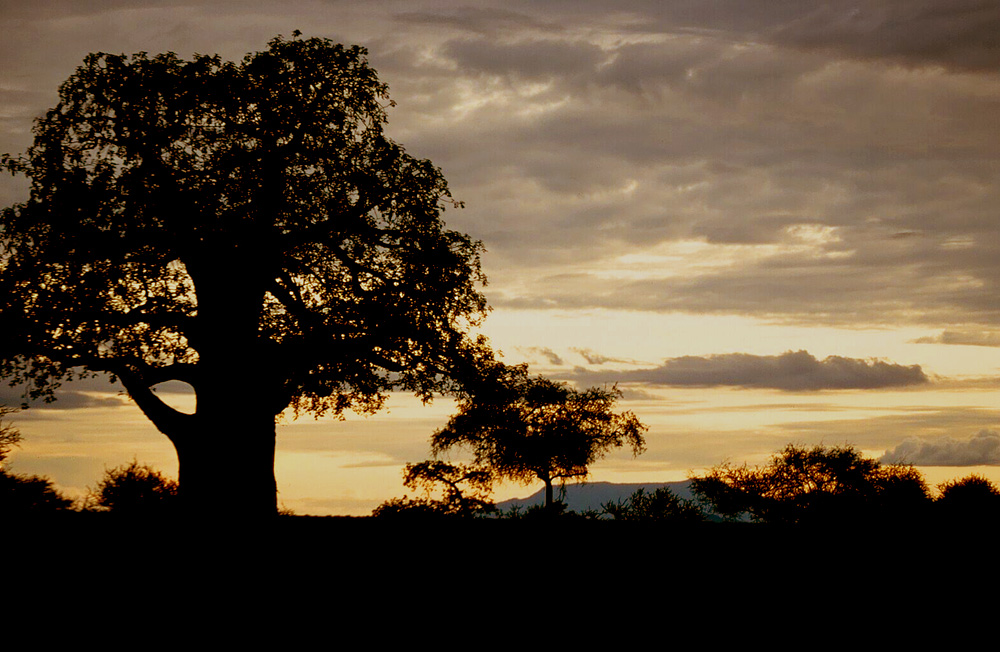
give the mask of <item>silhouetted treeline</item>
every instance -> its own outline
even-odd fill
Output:
[[[480,509],[460,509],[456,506],[464,500],[460,486],[452,484],[440,499],[431,498],[436,480],[428,479],[420,485],[426,493],[422,498],[393,499],[378,507],[372,515],[382,518],[485,518],[517,519],[550,518],[603,519],[633,522],[687,524],[715,521],[739,522],[781,526],[812,525],[882,525],[919,524],[933,519],[969,523],[988,522],[1000,516],[1000,488],[981,476],[974,475],[940,484],[935,498],[921,473],[911,465],[883,465],[850,446],[808,448],[790,445],[774,455],[767,464],[756,467],[722,464],[691,480],[695,501],[678,497],[665,487],[648,492],[641,488],[626,499],[603,504],[601,509],[571,513],[560,500],[551,508],[536,507],[499,511],[477,487]]]
[[[808,448],[789,445],[760,467],[720,465],[692,480],[693,501],[678,496],[665,486],[651,491],[641,488],[622,500],[605,502],[600,509],[572,511],[561,498],[548,506],[498,508],[491,498],[492,480],[472,465],[458,465],[436,460],[406,466],[405,485],[423,495],[391,499],[373,510],[375,520],[438,521],[496,520],[513,521],[579,521],[596,520],[633,523],[687,525],[712,522],[724,522],[778,526],[919,525],[930,522],[967,525],[988,524],[1000,516],[1000,487],[978,474],[940,484],[933,494],[920,472],[910,465],[883,465],[849,446]],[[16,474],[0,467],[0,515],[50,514],[61,512],[105,512],[126,516],[159,517],[177,513],[177,483],[150,466],[134,461],[108,470],[86,496],[75,502],[59,493],[49,478]],[[15,431],[8,428],[4,445],[0,447],[0,463],[18,439]],[[239,488],[235,487],[233,499],[238,500]]]

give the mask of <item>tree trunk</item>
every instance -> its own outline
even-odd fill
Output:
[[[238,519],[274,516],[277,512],[276,483],[274,474],[275,428],[274,418],[268,414],[252,420],[235,413],[240,409],[236,406],[226,419],[197,418],[196,425],[176,446],[179,464],[180,495],[184,511],[195,516],[222,519],[234,518]]]
[[[551,511],[553,507],[554,499],[553,486],[551,478],[543,478],[545,485],[545,507],[546,511]]]
[[[198,296],[198,326],[195,347],[198,351],[198,378],[195,384],[197,403],[193,427],[180,438],[173,438],[178,453],[181,500],[186,511],[205,517],[257,518],[276,515],[276,483],[274,473],[275,435],[274,393],[280,386],[264,352],[266,348],[260,340],[259,329],[266,266],[261,262],[266,259],[251,246],[239,248],[220,246],[212,249],[213,258],[188,265]]]

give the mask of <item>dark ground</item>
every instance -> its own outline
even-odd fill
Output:
[[[455,630],[475,629],[467,643],[444,641],[434,647],[472,644],[515,635],[525,623],[546,623],[544,633],[571,629],[577,641],[587,642],[592,633],[651,631],[666,640],[681,631],[701,637],[759,635],[793,618],[811,628],[822,623],[834,635],[849,622],[877,621],[888,613],[936,613],[942,603],[974,599],[976,586],[996,586],[993,530],[980,527],[945,530],[938,526],[829,528],[785,528],[713,523],[685,527],[571,519],[543,522],[499,520],[411,522],[352,517],[281,517],[265,524],[122,519],[109,514],[66,513],[57,517],[7,521],[1,530],[5,622],[15,629],[22,615],[41,610],[93,617],[114,628],[131,627],[149,642],[172,631],[174,618],[206,622],[252,641],[259,627],[297,632],[302,627],[362,629],[367,637],[392,636],[405,622],[422,636],[456,635]],[[625,638],[617,646],[633,647]]]

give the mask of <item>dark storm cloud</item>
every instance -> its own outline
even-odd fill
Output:
[[[912,341],[915,343],[922,343],[975,346],[1000,347],[1000,333],[994,332],[968,332],[950,331],[946,330],[937,335],[918,338]]]
[[[1000,433],[993,430],[983,429],[969,440],[959,440],[948,437],[941,437],[930,439],[912,437],[905,440],[893,449],[885,452],[880,461],[884,463],[899,463],[926,466],[959,466],[996,465],[1000,464]]]
[[[862,389],[882,389],[920,385],[930,382],[919,365],[905,366],[877,360],[867,360],[833,356],[820,360],[805,351],[790,352],[779,355],[764,356],[739,353],[704,356],[686,356],[668,359],[660,366],[652,369],[617,372],[590,372],[578,369],[576,376],[581,382],[590,383],[599,378],[607,382],[635,383],[653,386],[689,386],[702,387],[729,386],[799,391]]]

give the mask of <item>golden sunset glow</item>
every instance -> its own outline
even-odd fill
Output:
[[[806,0],[784,13],[766,4],[671,3],[529,2],[320,3],[294,0],[147,8],[143,3],[22,3],[0,10],[5,65],[0,72],[0,152],[23,152],[31,143],[32,120],[56,103],[56,90],[90,51],[214,53],[235,61],[291,30],[364,47],[392,97],[387,133],[413,156],[439,166],[461,208],[446,207],[446,226],[482,242],[490,313],[479,329],[508,363],[528,363],[532,372],[581,386],[616,384],[625,393],[621,404],[648,425],[645,454],[614,453],[592,468],[592,480],[630,483],[674,481],[725,461],[759,463],[788,443],[854,446],[874,457],[915,463],[931,484],[976,473],[1000,482],[1000,51],[995,42],[1000,9],[956,10],[946,27],[936,12],[950,1],[863,4],[840,16],[826,1]],[[278,427],[276,469],[280,503],[302,514],[367,514],[383,500],[403,495],[402,466],[429,457],[429,436],[447,422],[456,404],[446,397],[425,406],[414,396],[394,394],[383,411],[367,416],[282,418]],[[81,496],[104,469],[135,458],[176,476],[175,450],[128,398],[102,378],[66,384],[56,401],[12,415],[24,438],[9,460],[15,471],[47,475],[70,496]],[[0,181],[2,207],[25,201],[26,180],[5,175]],[[157,388],[168,404],[193,413],[195,400],[183,384]],[[496,499],[532,494],[541,486],[503,485]],[[21,389],[2,386],[0,404],[20,405]],[[258,391],[253,377],[234,379],[249,397]]]

